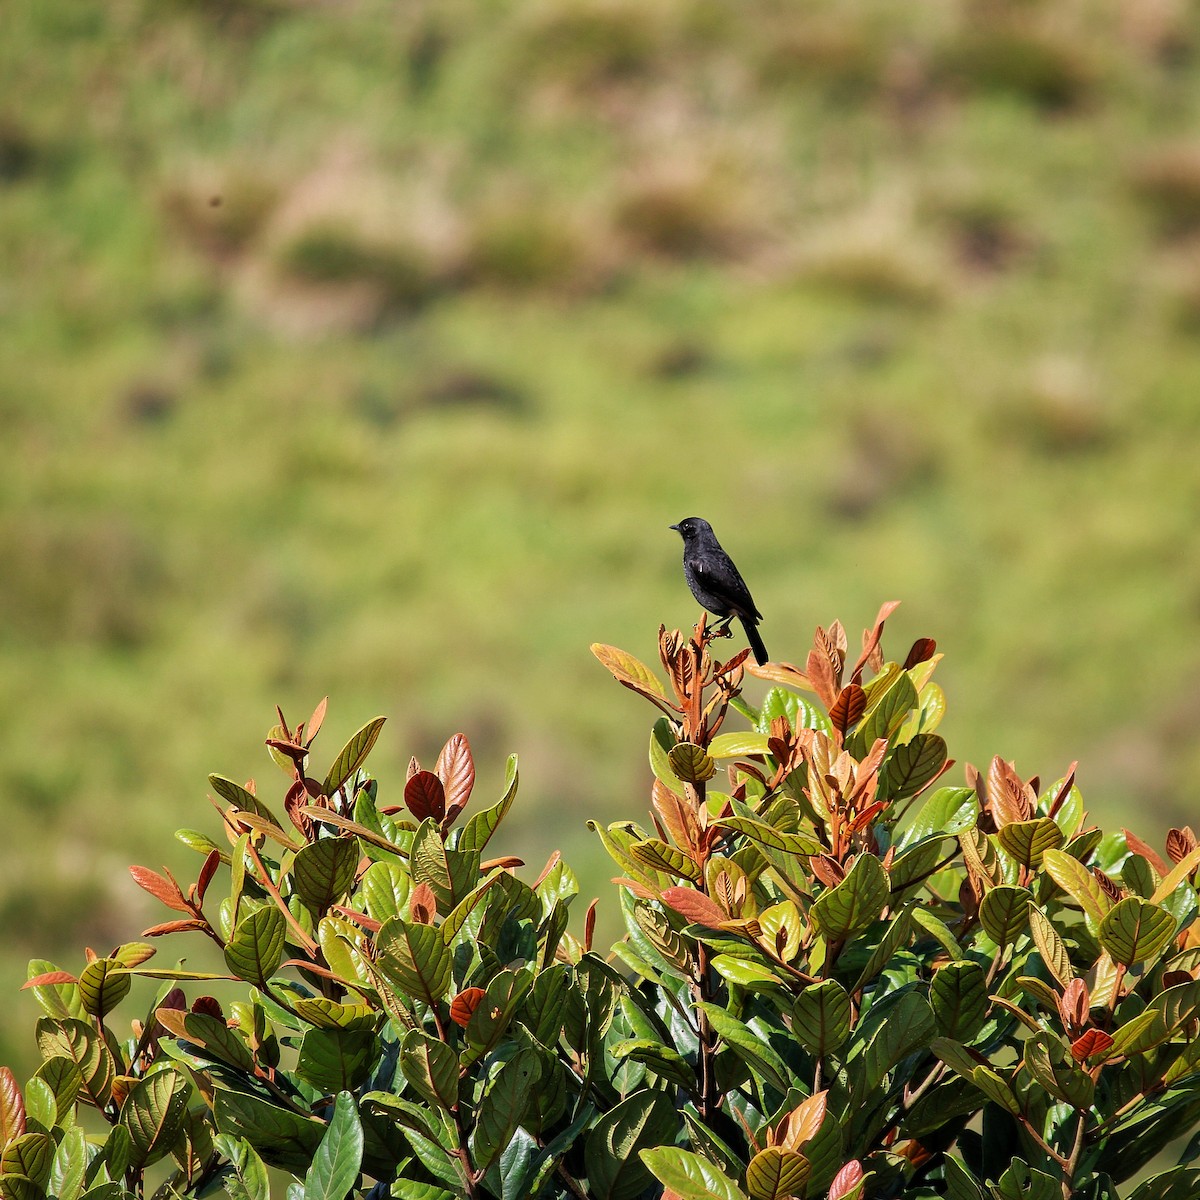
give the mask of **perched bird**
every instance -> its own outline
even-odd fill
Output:
[[[699,517],[689,517],[670,527],[680,533],[684,543],[683,560],[685,579],[695,599],[708,611],[725,620],[726,626],[735,615],[739,618],[756,660],[761,666],[770,660],[756,625],[762,618],[739,571],[717,540],[710,524]]]

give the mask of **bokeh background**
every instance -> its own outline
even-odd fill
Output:
[[[884,644],[898,655],[920,634],[938,638],[951,754],[983,764],[997,752],[1054,779],[1075,759],[1092,815],[1160,843],[1168,824],[1196,820],[1200,470],[1200,7],[1190,0],[525,0],[5,0],[0,51],[0,965],[0,1062],[29,1063],[34,1004],[14,991],[34,953],[77,967],[85,941],[104,949],[160,918],[124,871],[131,861],[193,872],[199,861],[170,836],[179,825],[214,831],[206,773],[283,784],[261,745],[277,702],[294,722],[331,694],[320,764],[376,712],[390,717],[372,763],[395,798],[410,753],[431,760],[449,732],[467,732],[491,803],[509,751],[521,753],[523,787],[504,848],[539,863],[560,845],[593,896],[610,875],[583,827],[646,813],[650,708],[612,682],[587,647],[612,641],[653,662],[657,626],[694,622],[670,522],[707,516],[751,583],[774,657],[802,661],[815,625],[841,617],[855,638],[883,600],[903,599]]]

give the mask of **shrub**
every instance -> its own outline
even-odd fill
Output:
[[[220,950],[223,972],[150,967],[151,943],[129,942],[71,974],[35,961],[29,985],[46,1012],[36,1030],[44,1062],[24,1088],[0,1074],[0,1191],[5,1197],[110,1200],[143,1193],[156,1162],[164,1198],[222,1187],[238,1200],[268,1196],[267,1165],[292,1177],[289,1197],[505,1197],[793,1197],[1114,1198],[1170,1200],[1196,1194],[1200,1137],[1188,1143],[1174,1166],[1123,1194],[1117,1189],[1200,1121],[1200,967],[1194,833],[1173,829],[1163,856],[1129,832],[1106,836],[1088,824],[1074,768],[1045,788],[1000,758],[950,787],[935,643],[921,638],[901,661],[882,652],[885,605],[852,664],[841,624],[819,630],[803,669],[779,662],[754,671],[774,683],[757,708],[742,696],[746,651],[717,662],[704,619],[691,636],[659,630],[665,679],[615,647],[592,648],[618,681],[653,704],[651,825],[593,826],[622,873],[616,885],[627,932],[607,960],[591,950],[592,906],[578,938],[566,930],[577,881],[556,854],[532,885],[519,879],[516,858],[483,858],[518,789],[514,759],[492,807],[473,806],[474,763],[465,736],[450,738],[431,772],[412,761],[400,803],[386,803],[364,767],[384,719],[360,729],[321,779],[309,767],[325,706],[294,730],[281,717],[266,743],[287,777],[281,806],[222,776],[211,776],[225,844],[189,830],[179,836],[204,857],[194,884],[137,866],[133,878],[176,914],[143,937],[201,936]],[[137,974],[161,981],[162,992],[123,1042],[111,1022]],[[232,983],[231,1001],[182,989]],[[77,1118],[88,1107],[102,1119],[90,1136]]]

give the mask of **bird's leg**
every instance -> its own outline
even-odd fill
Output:
[[[730,638],[734,635],[729,627],[733,618],[733,613],[724,619],[724,623],[713,629],[711,635],[714,638]]]

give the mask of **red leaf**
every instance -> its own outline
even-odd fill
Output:
[[[1081,1035],[1071,1046],[1072,1055],[1076,1061],[1082,1063],[1089,1058],[1107,1051],[1114,1043],[1114,1038],[1102,1030],[1090,1029]]]
[[[207,923],[199,919],[181,919],[167,922],[150,927],[142,931],[142,937],[158,937],[186,931],[201,931],[207,929]]]
[[[844,737],[853,726],[861,719],[866,707],[866,695],[862,687],[855,683],[849,683],[837,696],[829,711],[830,720],[834,727]]]
[[[6,1145],[26,1132],[26,1113],[22,1095],[14,1073],[7,1067],[0,1067],[0,1146]]]
[[[1146,859],[1154,868],[1162,878],[1167,876],[1171,869],[1159,854],[1145,842],[1127,829],[1123,829],[1127,844],[1130,850]]]
[[[465,808],[473,788],[475,780],[475,768],[468,740],[464,734],[458,732],[448,740],[440,752],[435,768],[435,773],[443,784],[446,802],[446,814],[451,821]]]
[[[1033,805],[1029,797],[1026,785],[1022,782],[1013,765],[996,755],[988,770],[985,787],[987,793],[989,810],[998,827],[1031,819],[1033,815]]]
[[[936,642],[933,638],[923,637],[917,639],[913,644],[904,662],[904,669],[907,670],[933,657],[936,651]]]
[[[36,986],[48,986],[78,983],[78,978],[65,971],[57,970],[32,977],[22,985],[21,991]]]
[[[423,881],[412,890],[409,904],[411,920],[419,924],[432,924],[437,912],[437,901],[433,890],[427,882]]]
[[[307,746],[311,746],[321,727],[326,714],[329,696],[325,696],[318,704],[305,728],[305,741]]]
[[[459,1026],[465,1028],[478,1005],[486,995],[485,989],[478,987],[470,987],[461,992],[452,999],[450,1010],[451,1019]]]
[[[863,1168],[858,1160],[851,1160],[840,1169],[831,1184],[828,1195],[828,1200],[841,1200],[852,1193],[854,1189],[862,1180],[864,1176]]]
[[[220,1003],[215,997],[205,995],[196,998],[191,1007],[191,1012],[210,1016],[221,1021],[225,1019]]]
[[[130,873],[137,885],[158,899],[165,905],[173,910],[190,914],[192,910],[180,888],[173,878],[169,879],[145,867],[135,865],[129,867]]]
[[[1168,833],[1166,843],[1167,853],[1173,863],[1177,864],[1191,852],[1197,845],[1196,835],[1189,826],[1181,828],[1171,828]]]
[[[807,656],[805,674],[811,686],[826,707],[830,706],[838,695],[838,687],[833,666],[824,650],[813,649]]]
[[[585,953],[590,952],[592,947],[598,902],[598,898],[592,901],[585,915],[583,947]]]
[[[695,889],[677,886],[665,889],[662,893],[663,902],[691,922],[713,928],[718,928],[730,919],[710,898]]]
[[[198,904],[203,902],[204,896],[221,860],[219,851],[213,849],[207,856],[198,875],[196,887],[196,898]]]
[[[440,824],[446,814],[446,799],[444,787],[437,775],[427,771],[420,770],[407,781],[404,791],[405,805],[419,822],[431,817]]]
[[[883,604],[878,612],[874,626],[870,633],[865,637],[863,650],[851,674],[851,683],[861,683],[861,675],[863,667],[879,645],[886,620],[899,605],[901,601],[891,601]]]

